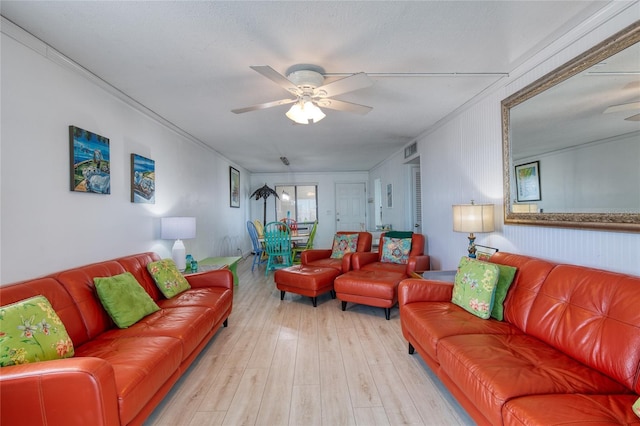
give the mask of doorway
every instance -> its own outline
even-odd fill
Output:
[[[336,231],[364,231],[366,228],[366,187],[365,183],[336,183],[335,189],[336,197],[336,211],[335,215],[336,225]]]

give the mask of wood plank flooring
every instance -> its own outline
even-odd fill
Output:
[[[472,421],[450,395],[417,354],[408,355],[406,342],[401,333],[398,308],[392,308],[390,321],[385,320],[383,309],[350,304],[345,312],[341,311],[340,301],[331,299],[328,293],[318,298],[318,307],[313,309],[310,298],[288,293],[282,302],[271,273],[265,279],[263,266],[252,273],[250,256],[238,265],[240,283],[235,289],[234,304],[228,327],[221,329],[146,422],[146,426],[175,425],[296,425],[473,425]]]

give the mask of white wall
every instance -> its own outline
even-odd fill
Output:
[[[500,104],[501,100],[606,38],[636,20],[640,9],[637,4],[616,17],[600,17],[584,24],[550,46],[518,70],[506,88],[498,90],[465,109],[418,140],[418,151],[421,159],[423,214],[423,229],[428,239],[428,246],[433,269],[453,269],[466,251],[467,242],[466,234],[452,232],[451,204],[468,203],[471,198],[478,203],[492,203],[496,205],[496,232],[477,235],[476,243],[497,247],[503,251],[526,254],[556,261],[583,265],[640,275],[640,234],[527,226],[503,225],[501,130]]]
[[[275,189],[275,185],[287,184],[302,185],[306,184],[313,185],[318,185],[318,225],[314,242],[314,248],[331,248],[334,235],[336,231],[335,214],[335,183],[367,183],[369,178],[367,172],[319,173],[256,173],[251,175],[251,188],[250,194],[267,183],[270,188]],[[250,219],[263,221],[264,199],[257,200],[253,199],[249,201],[251,207],[250,214]],[[269,197],[267,201],[267,222],[280,219],[275,217],[275,197]],[[367,184],[367,195],[370,188]]]
[[[67,268],[143,251],[155,251],[163,257],[170,257],[172,242],[159,239],[159,218],[163,216],[185,215],[197,217],[197,239],[185,240],[186,250],[198,258],[234,252],[238,245],[247,253],[250,248],[244,224],[248,215],[247,195],[249,190],[248,173],[205,146],[174,131],[124,102],[79,73],[48,59],[46,46],[14,28],[9,29],[32,47],[27,47],[5,34],[7,27],[3,21],[1,70],[2,110],[1,120],[0,207],[0,283],[4,284],[54,272]],[[74,125],[109,138],[111,161],[111,195],[70,192],[68,125]],[[156,204],[134,204],[130,202],[130,153],[136,153],[156,161]],[[229,208],[229,165],[241,170],[242,196],[240,209]]]

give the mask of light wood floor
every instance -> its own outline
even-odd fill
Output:
[[[351,304],[342,313],[339,300],[333,300],[328,293],[319,297],[317,308],[313,308],[309,298],[287,293],[282,302],[271,272],[268,278],[264,278],[264,266],[252,273],[250,256],[238,265],[240,283],[235,290],[233,310],[227,328],[222,328],[147,421],[146,425],[377,425],[467,425],[474,424],[433,375],[417,354],[408,355],[406,342],[401,333],[398,308],[391,309],[391,320],[385,320],[383,309]]]

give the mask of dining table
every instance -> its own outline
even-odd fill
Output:
[[[290,238],[291,238],[291,240],[292,244],[308,240],[310,235],[308,234],[292,234]],[[258,240],[261,243],[265,242],[264,241],[264,237],[259,237]]]

